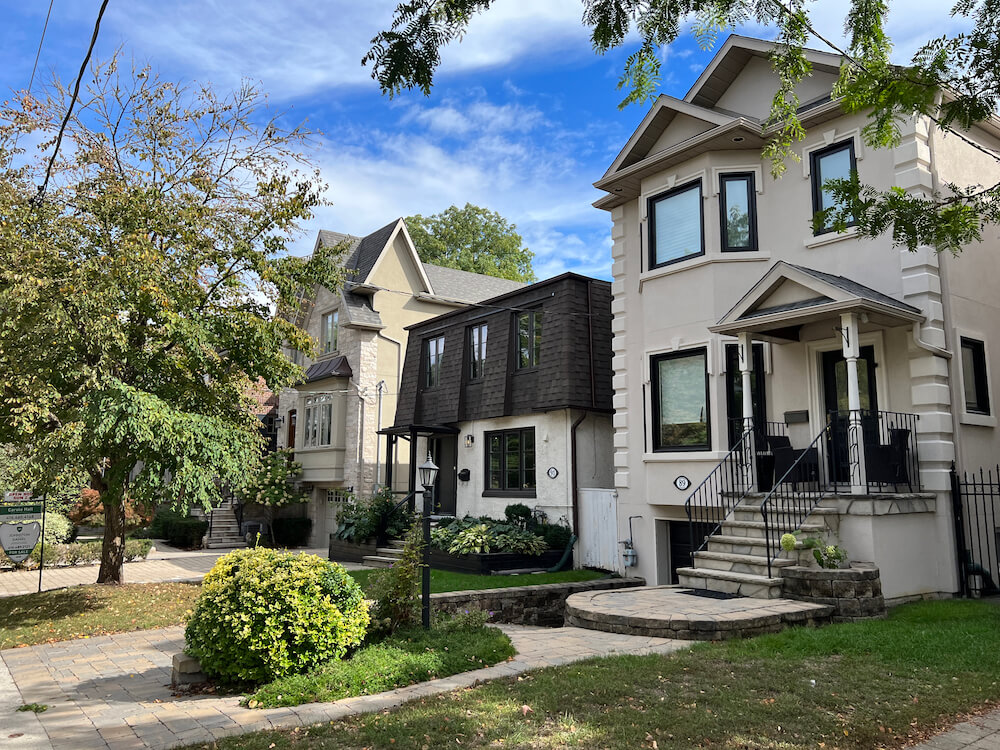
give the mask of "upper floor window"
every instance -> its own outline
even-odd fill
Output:
[[[433,387],[438,385],[441,377],[442,361],[445,340],[443,336],[427,339],[425,341],[425,387]]]
[[[751,173],[725,174],[720,176],[719,198],[720,202],[722,252],[757,250],[757,223],[755,199],[755,174]]]
[[[985,344],[978,340],[961,337],[962,372],[966,412],[985,415],[990,415],[990,403],[986,361]]]
[[[542,314],[540,310],[518,313],[517,318],[518,354],[518,369],[533,367],[540,364],[541,356]]]
[[[487,329],[487,324],[473,325],[469,330],[468,338],[469,342],[469,380],[477,380],[483,377],[486,357]]]
[[[305,405],[304,434],[304,447],[312,447],[327,446],[331,444],[332,424],[332,395],[320,395],[306,399]]]
[[[810,167],[813,209],[814,214],[823,209],[835,208],[839,205],[830,190],[823,186],[829,181],[835,179],[849,179],[856,170],[856,162],[853,139],[848,140],[810,153]],[[831,231],[832,227],[829,221],[813,227],[816,235]],[[852,220],[847,223],[849,227],[856,222]]]
[[[338,311],[333,311],[322,316],[321,323],[321,341],[322,353],[327,354],[338,350],[338,329],[339,315]]]
[[[536,483],[535,474],[535,433],[533,427],[486,433],[487,493],[521,493],[534,496]]]
[[[654,356],[651,360],[653,427],[653,449],[658,451],[707,450],[711,447],[709,417],[709,387],[707,371],[707,350],[703,348]]]
[[[649,223],[649,266],[654,268],[695,256],[704,254],[702,191],[701,181],[697,180],[649,199],[648,209]]]

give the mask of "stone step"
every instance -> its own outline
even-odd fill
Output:
[[[402,553],[402,547],[376,547],[376,555],[384,557],[391,557],[398,560]]]
[[[767,526],[763,520],[731,520],[727,519],[722,524],[722,533],[731,536],[758,536],[762,537]],[[825,525],[820,524],[814,523],[804,523],[800,525],[799,529],[805,533],[821,533],[827,530]]]
[[[393,539],[388,541],[390,547],[398,549],[402,549],[405,545],[405,541],[401,539]]]
[[[734,554],[766,556],[767,542],[762,538],[716,534],[708,539],[707,547],[708,551]],[[771,546],[774,551],[779,551],[777,543]]]
[[[732,515],[733,520],[744,521],[758,521],[763,519],[762,515],[758,506],[749,506],[739,505],[734,508]],[[815,508],[805,507],[797,508],[792,512],[797,512],[808,518],[840,515],[838,509],[819,506]]]
[[[373,567],[386,568],[390,567],[398,561],[397,557],[374,555],[369,556],[364,556],[362,559],[362,563],[368,566]]]
[[[782,598],[782,579],[743,573],[696,568],[678,568],[677,572],[680,585],[685,587],[734,594],[756,598],[771,599]]]
[[[766,576],[767,572],[767,558],[762,556],[727,553],[702,550],[694,553],[694,567],[700,569],[704,568],[709,569],[747,573]],[[781,568],[794,565],[796,561],[791,559],[777,558],[772,561],[772,573]]]
[[[246,542],[242,540],[236,541],[219,541],[209,540],[205,545],[205,549],[238,549],[247,547]]]

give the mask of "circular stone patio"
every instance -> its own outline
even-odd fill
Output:
[[[718,640],[751,636],[779,631],[791,625],[821,625],[830,623],[834,607],[786,599],[761,599],[742,597],[670,586],[659,586],[610,591],[585,592],[571,595],[566,602],[566,625],[622,634],[693,640]]]

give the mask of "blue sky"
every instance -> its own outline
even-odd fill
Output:
[[[535,268],[539,279],[567,270],[610,278],[610,218],[590,205],[600,194],[593,187],[647,110],[638,104],[619,112],[615,85],[630,48],[601,57],[594,56],[581,17],[581,0],[497,0],[495,7],[474,20],[463,42],[446,49],[431,97],[411,92],[389,101],[359,63],[372,36],[390,24],[395,1],[217,0],[111,0],[97,48],[97,57],[107,57],[118,47],[137,62],[150,64],[169,80],[211,82],[219,92],[234,88],[243,77],[260,81],[274,108],[320,132],[312,155],[329,187],[331,205],[320,209],[297,247],[307,249],[320,227],[363,235],[402,215],[436,213],[453,204],[475,203],[496,210],[518,226],[527,246],[536,253]],[[0,93],[26,88],[48,4],[47,0],[0,0]],[[55,0],[35,82],[43,84],[55,74],[68,81],[75,74],[86,48],[100,0]],[[899,59],[907,59],[924,37],[958,30],[960,24],[948,18],[949,0],[894,0],[889,24]],[[665,52],[664,93],[682,97],[710,56],[687,34]],[[838,40],[847,1],[821,0],[812,7],[819,28]],[[768,37],[767,30],[750,27],[740,32]]]

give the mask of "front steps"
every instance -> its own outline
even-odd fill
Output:
[[[386,568],[392,567],[399,559],[402,553],[404,544],[403,540],[390,540],[387,547],[376,547],[376,554],[363,557],[362,560],[363,564],[371,567]]]
[[[221,505],[211,511],[210,517],[205,518],[210,521],[210,529],[205,538],[204,547],[210,549],[225,549],[244,548],[248,545],[240,532],[240,527],[230,501],[224,501]]]
[[[705,549],[693,553],[693,566],[677,569],[680,585],[687,588],[766,599],[782,598],[781,568],[799,564],[801,541],[797,546],[797,551],[790,554],[773,545],[770,576],[767,563],[768,542],[765,537],[765,524],[761,516],[760,505],[763,495],[747,496],[738,504],[709,539]],[[837,527],[839,518],[838,508],[821,505],[810,511],[799,530],[806,535],[822,536]]]

